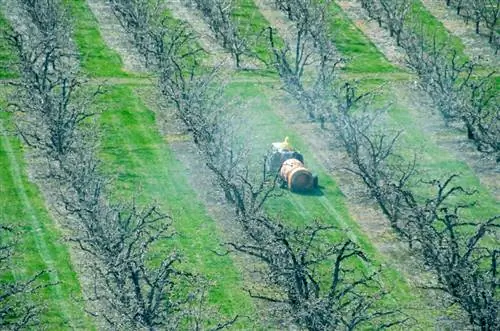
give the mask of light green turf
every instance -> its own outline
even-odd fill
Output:
[[[113,175],[117,175],[116,192],[130,198],[137,194],[140,201],[157,201],[161,207],[173,217],[173,224],[177,233],[175,245],[184,257],[187,268],[206,277],[215,282],[215,286],[210,292],[209,301],[220,307],[226,318],[238,314],[251,316],[254,309],[249,297],[242,290],[243,284],[239,273],[228,256],[224,257],[217,256],[211,250],[219,250],[220,236],[213,220],[209,217],[187,181],[185,168],[177,160],[167,144],[157,131],[154,114],[143,105],[130,87],[115,86],[110,88],[108,93],[100,99],[99,104],[107,110],[101,117],[103,131],[102,154],[105,170]],[[240,328],[245,324],[239,324]],[[246,323],[243,319],[241,323]]]
[[[244,36],[247,36],[251,40],[258,40],[254,46],[253,51],[259,55],[259,56],[267,61],[271,61],[271,55],[269,52],[269,32],[265,30],[271,25],[268,22],[258,9],[253,0],[236,0],[234,3],[233,17],[236,21],[238,25],[240,33]],[[275,40],[276,46],[284,45],[282,39],[277,35],[275,35]]]
[[[107,47],[101,35],[97,21],[87,4],[85,0],[66,0],[64,1],[70,10],[70,13],[73,19],[74,38],[78,48],[80,56],[81,66],[85,73],[92,77],[127,77],[131,75],[123,70],[121,58],[117,53]]]
[[[73,269],[68,251],[62,240],[61,232],[48,214],[42,197],[36,186],[29,182],[26,175],[26,168],[21,144],[17,137],[10,135],[6,129],[12,130],[11,120],[9,114],[0,112],[0,224],[12,225],[20,232],[19,241],[16,247],[16,254],[13,261],[15,267],[11,276],[18,280],[25,280],[42,270],[52,271],[49,276],[45,275],[40,280],[40,284],[45,284],[49,282],[60,284],[39,290],[35,296],[35,302],[46,307],[40,318],[43,326],[49,330],[90,329],[94,328],[84,311],[84,306],[75,300],[81,299],[81,291],[78,277]]]
[[[467,200],[478,200],[478,205],[464,213],[464,216],[470,217],[476,220],[484,220],[500,213],[500,208],[498,202],[486,188],[482,186],[478,178],[470,167],[463,162],[458,160],[448,152],[442,149],[438,146],[421,130],[403,103],[393,96],[398,95],[398,89],[388,90],[383,97],[384,102],[390,100],[395,104],[390,110],[390,121],[389,125],[395,128],[404,130],[404,134],[401,141],[406,151],[410,154],[416,151],[419,161],[419,168],[423,170],[423,175],[427,178],[444,178],[452,174],[458,174],[461,176],[456,179],[455,183],[464,187],[471,191],[475,190],[479,191],[471,198]],[[455,135],[460,133],[452,132],[443,132],[443,135],[448,134]],[[412,156],[407,155],[408,158]]]
[[[428,39],[428,44],[429,46],[434,37],[438,45],[448,44],[455,50],[462,61],[466,61],[467,57],[464,53],[464,46],[460,38],[451,35],[441,22],[430,13],[420,1],[415,1],[411,9],[408,14],[408,24],[414,28],[418,32],[423,32]]]
[[[389,62],[379,50],[375,46],[354,24],[343,12],[340,7],[333,2],[329,9],[330,32],[335,46],[342,55],[350,59],[346,67],[346,71],[356,73],[396,72],[401,70]]]

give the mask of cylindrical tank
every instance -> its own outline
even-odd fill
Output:
[[[314,179],[310,171],[304,167],[304,164],[300,161],[296,159],[289,159],[284,161],[281,167],[280,171],[280,175],[283,180],[286,181],[290,190],[295,192],[302,191],[306,191],[310,190],[314,188]]]

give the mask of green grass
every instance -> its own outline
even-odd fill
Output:
[[[26,168],[23,156],[23,149],[21,143],[17,137],[9,135],[5,129],[12,129],[10,114],[0,113],[0,170],[0,224],[12,225],[20,233],[13,262],[14,267],[10,278],[21,281],[27,279],[42,270],[51,271],[40,279],[40,284],[55,283],[59,284],[38,290],[33,300],[37,305],[45,307],[40,319],[45,328],[55,330],[84,329],[89,330],[94,328],[84,311],[84,304],[75,301],[82,298],[78,276],[73,269],[69,253],[62,239],[62,234],[58,227],[48,214],[42,197],[36,186],[30,183],[26,175]]]
[[[459,178],[454,182],[470,190],[478,190],[473,199],[479,202],[477,206],[465,212],[464,216],[479,220],[485,219],[499,213],[500,209],[496,200],[488,189],[481,185],[479,180],[474,171],[465,163],[458,160],[448,152],[440,147],[421,129],[419,124],[409,110],[412,105],[406,103],[403,87],[398,82],[374,79],[365,79],[360,82],[359,88],[364,92],[374,89],[384,84],[384,88],[380,89],[372,105],[374,109],[378,107],[383,108],[390,104],[387,125],[393,132],[402,129],[404,133],[400,139],[401,148],[404,156],[410,159],[417,153],[420,168],[425,179],[444,178],[452,174],[460,174]],[[453,136],[459,134],[452,129],[441,132],[440,137],[447,135]],[[418,191],[425,195],[428,191]],[[420,189],[429,186],[419,185]],[[409,81],[406,86],[408,90]]]
[[[408,14],[409,16],[408,23],[410,27],[418,33],[422,32],[427,38],[429,48],[434,38],[438,46],[446,44],[456,51],[461,61],[466,61],[467,57],[464,52],[465,48],[460,38],[451,35],[441,22],[430,13],[420,1],[414,1],[411,9]]]
[[[74,21],[74,36],[80,55],[81,66],[85,73],[92,77],[127,77],[131,75],[123,70],[121,58],[117,53],[107,47],[101,36],[97,21],[87,4],[84,0],[64,0],[69,8]]]
[[[349,58],[349,61],[346,67],[346,71],[355,73],[396,72],[401,70],[389,62],[385,57],[375,46],[354,24],[334,2],[329,8],[330,30],[334,44],[341,54]]]
[[[496,214],[500,213],[500,208],[497,201],[487,189],[481,185],[478,178],[469,166],[438,146],[421,130],[408,110],[408,105],[403,104],[399,99],[393,96],[400,95],[396,87],[381,96],[382,102],[393,102],[394,106],[390,110],[390,120],[389,124],[392,128],[405,130],[401,142],[408,154],[415,152],[418,154],[419,164],[424,176],[428,179],[435,178],[445,178],[452,174],[457,174],[461,176],[456,179],[455,183],[471,191],[477,190],[477,193],[471,198],[467,198],[468,201],[474,200],[478,200],[478,205],[464,212],[464,216],[471,218],[478,221],[486,219]],[[443,132],[442,135],[449,134],[456,135],[456,132]]]
[[[247,108],[238,110],[242,121],[249,130],[242,132],[246,145],[252,148],[253,158],[257,160],[270,148],[271,142],[282,141],[285,136],[289,137],[292,145],[303,153],[305,160],[306,166],[319,175],[322,196],[293,194],[285,190],[283,196],[270,201],[267,206],[269,213],[294,226],[307,224],[317,219],[327,224],[334,225],[340,228],[344,239],[350,238],[361,246],[368,256],[372,258],[376,264],[385,264],[390,265],[371,243],[358,224],[350,216],[345,203],[345,198],[334,180],[323,166],[313,156],[320,151],[313,151],[307,146],[299,135],[288,128],[272,109],[276,107],[287,107],[280,103],[271,85],[259,84],[232,83],[229,87],[228,95],[229,99],[241,98],[250,104]],[[433,312],[430,311],[423,298],[416,294],[416,289],[409,286],[404,276],[392,267],[388,267],[384,273],[382,281],[384,285],[392,289],[392,294],[383,302],[388,307],[412,308],[418,311],[414,316],[422,326],[432,327]],[[391,236],[387,240],[393,241],[397,239]],[[366,270],[366,266],[358,265],[359,268]]]
[[[401,70],[391,64],[348,18],[344,15],[339,7],[334,4],[330,5],[330,32],[335,45],[339,52],[350,59],[345,70],[350,73],[356,73],[363,72],[374,73],[397,72]],[[238,20],[242,34],[248,36],[256,36],[261,34],[270,25],[260,12],[252,0],[237,0],[235,3],[234,17]],[[254,50],[260,56],[266,59],[270,59],[269,48],[269,44],[267,33],[264,33],[258,40]],[[276,34],[276,43],[278,47],[284,45],[284,41]]]
[[[15,56],[13,55],[9,46],[7,42],[4,37],[2,32],[0,35],[0,79],[11,78],[18,77],[17,73],[13,70],[11,66],[15,60]],[[0,11],[0,31],[4,32],[10,30],[10,25],[6,19],[3,15],[2,11]]]
[[[154,114],[142,104],[131,88],[122,86],[115,86],[99,100],[100,105],[108,110],[100,117],[104,134],[102,142],[102,158],[107,172],[117,176],[115,192],[122,192],[124,196],[130,198],[137,194],[139,201],[157,201],[161,207],[171,215],[176,232],[175,245],[180,251],[187,268],[206,277],[216,283],[209,296],[210,302],[221,308],[221,312],[227,317],[237,315],[251,315],[254,309],[249,297],[243,293],[241,276],[229,257],[219,257],[211,250],[219,250],[220,238],[215,223],[207,214],[203,206],[196,198],[196,194],[188,184],[185,169],[175,156],[157,130]],[[164,243],[163,249],[171,249],[168,243]]]
[[[233,16],[238,24],[240,33],[251,41],[256,40],[253,50],[258,56],[266,60],[266,61],[271,60],[271,55],[269,51],[270,44],[268,34],[266,30],[270,25],[269,23],[261,13],[258,8],[252,0],[235,0],[234,5]],[[277,47],[284,45],[283,41],[276,33],[274,43],[275,41]]]

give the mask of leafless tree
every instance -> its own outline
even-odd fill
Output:
[[[484,75],[478,75],[477,70],[478,65],[471,61],[464,61],[459,57],[457,52],[446,45],[438,45],[435,39],[430,43],[421,33],[416,33],[404,41],[408,56],[408,63],[419,75],[423,89],[429,94],[438,108],[447,120],[457,120],[463,123],[467,131],[468,138],[474,142],[478,150],[484,153],[493,155],[498,161],[500,157],[500,129],[498,125],[500,116],[500,112],[494,87],[494,72]]]
[[[493,73],[480,75],[476,69],[477,65],[472,61],[465,60],[445,41],[438,41],[431,31],[426,31],[420,22],[411,22],[399,19],[390,15],[383,15],[379,17],[390,30],[392,25],[398,25],[399,37],[398,43],[406,50],[408,64],[419,76],[422,88],[430,95],[437,107],[443,114],[447,120],[460,120],[467,131],[468,137],[476,146],[479,151],[491,155],[500,161],[500,133],[498,124],[500,116],[497,98],[494,92],[494,84]],[[364,7],[369,11],[376,7],[375,3],[382,5],[382,0],[364,1]],[[401,13],[406,13],[411,2],[403,1],[406,5],[402,7]],[[389,10],[390,6],[386,6],[387,12],[396,13],[398,10]],[[478,2],[473,4],[478,8],[482,6]],[[389,1],[392,6],[399,2]]]
[[[489,30],[489,42],[492,43],[498,42],[498,20],[500,16],[500,0],[483,0],[484,5],[482,7],[480,12],[482,19]],[[497,43],[496,48],[498,52],[498,45]]]
[[[382,27],[383,14],[383,10],[380,1],[368,0],[360,0],[362,8],[366,10],[370,18],[376,20],[380,28],[381,27]]]
[[[487,220],[471,222],[466,219],[458,212],[474,203],[457,201],[468,201],[473,193],[454,183],[456,175],[447,176],[442,180],[423,181],[417,170],[415,160],[406,161],[397,155],[396,143],[400,133],[391,136],[386,132],[374,131],[373,115],[364,117],[358,106],[354,115],[350,112],[338,114],[335,120],[336,134],[343,143],[353,163],[354,167],[348,169],[363,180],[401,238],[409,243],[410,247],[437,276],[437,285],[428,285],[432,288],[442,290],[453,298],[453,303],[460,305],[468,315],[471,324],[485,330],[492,330],[498,327],[498,311],[499,303],[497,289],[499,279],[496,261],[497,250],[488,243],[498,237],[498,216],[493,216]],[[416,193],[419,183],[434,186],[436,193],[427,195],[423,197]],[[353,100],[357,99],[354,92],[350,94]]]
[[[100,91],[99,89],[90,94],[88,90],[82,88],[84,80],[78,77],[77,56],[70,48],[69,35],[59,30],[69,30],[66,25],[67,19],[57,13],[59,12],[58,1],[27,1],[22,6],[33,24],[27,24],[30,30],[18,32],[12,30],[7,33],[7,40],[16,53],[21,80],[13,83],[16,87],[16,93],[11,101],[12,110],[16,113],[16,125],[20,134],[28,145],[59,155],[67,153],[78,138],[77,126],[94,114],[88,106]],[[54,31],[48,29],[54,27]]]
[[[483,23],[489,31],[488,35],[489,43],[495,47],[495,51],[497,52],[499,47],[498,38],[497,24],[500,13],[500,0],[472,0],[468,1],[462,0],[446,0],[446,5],[456,9],[456,13],[462,17],[467,24],[471,19],[475,25],[475,32],[479,35],[481,23]]]
[[[171,237],[170,218],[154,204],[141,208],[134,203],[109,202],[110,180],[103,175],[97,155],[96,139],[98,135],[95,125],[90,119],[94,114],[91,104],[100,90],[89,92],[78,75],[78,63],[70,49],[69,35],[55,31],[53,35],[44,30],[43,20],[47,20],[48,27],[62,27],[60,22],[52,22],[63,18],[61,12],[53,13],[61,8],[58,1],[40,1],[28,2],[24,10],[33,16],[33,34],[11,32],[8,39],[19,54],[21,74],[14,105],[21,134],[32,147],[39,151],[48,166],[46,178],[57,191],[55,207],[61,214],[65,224],[70,231],[70,240],[88,257],[87,270],[94,278],[93,293],[88,300],[98,300],[98,306],[92,313],[109,322],[112,327],[150,330],[189,324],[196,325],[197,329],[221,329],[233,324],[237,318],[217,324],[214,313],[208,317],[198,312],[196,316],[191,314],[191,306],[204,298],[196,288],[190,289],[187,285],[193,285],[192,276],[176,269],[181,257],[175,252],[165,252],[166,257],[155,257],[156,252],[150,248]],[[155,54],[154,43],[149,39],[146,50],[148,55]],[[157,34],[146,31],[148,37],[161,37]],[[158,61],[171,61],[167,56]]]
[[[246,56],[258,58],[260,57],[252,51],[252,47],[259,36],[255,36],[252,41],[248,36],[244,36],[235,17],[233,15],[235,5],[233,0],[186,0],[186,5],[193,4],[201,13],[218,40],[221,40],[223,47],[229,51],[234,58],[237,69],[241,67],[242,56]]]
[[[398,46],[400,45],[401,35],[404,31],[403,26],[407,17],[407,16],[412,4],[412,0],[379,0],[380,5],[384,18],[380,19],[385,22],[386,22],[390,35],[395,37]]]
[[[284,89],[292,96],[293,96],[306,112],[309,118],[321,121],[325,121],[323,117],[324,113],[323,109],[328,108],[331,104],[332,95],[330,95],[330,91],[337,77],[338,67],[345,62],[343,58],[337,56],[330,42],[325,37],[326,44],[319,39],[312,38],[307,24],[298,24],[295,41],[296,45],[286,45],[282,47],[277,46],[274,39],[274,30],[269,27],[269,33],[270,49],[273,55],[273,59],[272,64],[276,69],[283,83]],[[304,74],[306,75],[313,73],[313,84],[305,84]]]
[[[498,249],[487,242],[498,236],[499,220],[500,216],[494,216],[484,221],[467,221],[460,211],[470,207],[475,204],[470,202],[458,203],[449,203],[453,196],[470,196],[474,192],[469,192],[454,183],[457,175],[451,175],[442,181],[434,180],[425,184],[435,186],[435,194],[427,199],[424,204],[413,208],[413,215],[412,226],[415,231],[415,239],[421,245],[418,249],[424,261],[437,275],[437,284],[431,288],[443,291],[453,297],[453,303],[459,305],[467,312],[471,325],[482,330],[494,330],[498,328],[500,321],[498,313],[500,302],[498,298],[499,270],[497,263]],[[413,204],[418,205],[416,196],[407,195],[407,199]]]
[[[376,327],[382,329],[406,322],[407,318],[400,314],[399,309],[383,310],[377,303],[386,294],[377,280],[379,270],[366,273],[362,271],[356,272],[352,269],[352,265],[363,265],[363,268],[372,268],[366,256],[355,243],[349,240],[336,243],[328,243],[328,234],[339,229],[315,223],[297,230],[263,216],[246,221],[250,227],[248,240],[241,244],[229,243],[229,249],[247,254],[256,258],[269,268],[262,277],[271,290],[248,290],[251,296],[279,306],[286,317],[302,328],[309,330],[324,330],[339,329],[352,330],[365,326]],[[325,273],[320,269],[327,264],[329,271]]]

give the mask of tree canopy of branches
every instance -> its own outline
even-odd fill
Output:
[[[488,34],[489,38],[489,42],[495,45],[497,52],[499,47],[499,37],[497,28],[497,24],[500,14],[500,1],[496,0],[472,0],[468,1],[462,0],[446,0],[446,5],[455,9],[457,14],[461,16],[466,23],[473,20],[475,27],[475,32],[479,35],[481,23],[483,22],[489,32]]]
[[[301,327],[311,330],[321,330],[335,328],[351,329],[357,326],[371,324],[386,327],[403,322],[405,318],[395,309],[386,311],[381,308],[379,301],[384,293],[377,281],[378,271],[365,274],[361,271],[354,271],[347,266],[357,263],[364,263],[367,270],[374,269],[357,245],[349,239],[331,244],[324,233],[335,230],[316,222],[304,228],[295,229],[266,215],[263,208],[267,200],[275,194],[277,174],[269,173],[263,163],[250,162],[245,149],[239,144],[230,113],[225,106],[222,85],[217,79],[217,68],[203,72],[198,67],[197,52],[195,48],[190,48],[190,34],[184,30],[179,38],[166,37],[150,38],[158,41],[156,64],[159,88],[168,106],[173,108],[192,136],[193,140],[214,176],[215,184],[222,189],[228,202],[235,210],[234,219],[243,231],[245,238],[240,242],[227,243],[228,250],[241,252],[254,257],[268,268],[263,277],[276,292],[271,295],[250,292],[252,296],[278,304],[282,307],[286,317]],[[153,34],[157,31],[167,31],[169,27],[150,27],[149,33]],[[318,271],[325,265],[330,265],[328,274]],[[176,35],[180,29],[170,30],[165,36]],[[327,279],[331,279],[328,286],[321,285]]]
[[[296,32],[295,39],[295,45],[286,45],[280,48],[275,42],[274,30],[269,27],[269,36],[270,50],[273,55],[272,64],[279,74],[284,88],[306,111],[309,118],[321,121],[325,121],[322,109],[330,107],[332,98],[330,91],[337,76],[337,69],[345,60],[338,55],[328,34],[328,6],[332,1],[288,0],[275,1],[275,6],[286,13],[294,23]],[[313,84],[304,84],[304,74],[309,77],[306,69],[313,68]]]
[[[399,45],[405,49],[407,56],[407,63],[419,76],[423,90],[427,92],[447,120],[457,120],[464,124],[468,137],[476,146],[477,150],[493,157],[500,163],[500,109],[498,105],[498,97],[495,92],[493,72],[486,75],[478,73],[477,66],[473,61],[462,59],[453,48],[445,42],[437,42],[436,37],[422,26],[408,19],[408,11],[411,6],[411,1],[404,0],[388,1],[398,8],[389,11],[390,6],[384,5],[385,0],[363,0],[363,6],[371,17],[390,30],[392,35],[394,25],[398,27],[396,35]],[[476,6],[477,14],[484,5],[479,5],[479,1],[470,1],[469,6]],[[493,6],[487,12],[493,12]]]
[[[234,59],[237,68],[241,67],[242,56],[246,56],[258,58],[251,50],[252,49],[251,44],[255,42],[255,40],[250,40],[239,31],[238,23],[233,16],[234,6],[234,0],[189,0],[188,3],[192,3],[200,11],[211,30],[214,32],[216,38],[222,42],[222,46],[230,52]]]
[[[22,79],[20,83],[14,83],[17,88],[17,92],[11,103],[17,115],[16,125],[20,134],[28,145],[49,153],[54,153],[52,157],[68,153],[74,142],[78,140],[77,126],[93,114],[87,107],[91,98],[82,96],[83,92],[81,88],[83,81],[76,75],[77,67],[77,55],[72,53],[67,26],[68,21],[58,1],[25,1],[20,3],[29,20],[25,23],[26,31],[7,31],[7,39],[14,49],[19,60],[18,66]],[[79,95],[76,99],[73,95]]]
[[[13,100],[13,108],[19,133],[30,147],[39,152],[41,158],[47,161],[43,176],[55,190],[55,209],[59,212],[70,231],[69,239],[89,257],[85,269],[93,280],[93,289],[87,289],[88,300],[98,302],[91,313],[103,319],[115,328],[136,329],[174,329],[180,325],[193,325],[195,329],[220,329],[234,323],[235,319],[217,324],[215,314],[204,314],[211,309],[202,310],[191,309],[195,305],[203,305],[205,288],[197,288],[194,280],[201,277],[184,272],[179,272],[180,254],[176,252],[167,252],[164,257],[154,257],[159,253],[151,248],[160,241],[170,240],[172,234],[170,218],[154,203],[142,208],[134,202],[111,202],[109,197],[110,179],[103,176],[97,153],[96,139],[99,135],[92,119],[96,114],[92,104],[96,96],[102,92],[101,87],[93,91],[86,87],[79,73],[78,60],[70,39],[70,21],[61,2],[56,0],[24,0],[19,5],[28,20],[25,24],[27,31],[9,31],[8,40],[17,52],[21,75]]]
[[[331,130],[332,137],[341,143],[353,163],[348,170],[361,178],[397,233],[437,276],[436,284],[428,284],[432,288],[442,290],[453,298],[453,303],[461,306],[467,314],[472,326],[485,330],[495,330],[498,326],[498,283],[497,250],[491,246],[491,241],[498,237],[498,216],[479,221],[468,221],[460,211],[471,207],[471,203],[456,202],[457,196],[461,197],[458,201],[470,201],[472,193],[455,183],[457,175],[453,174],[440,180],[421,180],[415,158],[406,161],[398,152],[401,132],[392,132],[382,127],[383,110],[377,111],[373,109],[373,92],[359,93],[355,84],[343,81],[336,75],[328,86],[324,86],[329,102],[312,98],[305,98],[297,86],[303,86],[303,76],[295,75],[296,81],[283,79],[284,89],[292,95],[307,114],[313,109],[322,115],[310,118],[320,121],[323,128]],[[489,106],[494,104],[490,85],[483,79],[473,78],[471,64],[466,63],[461,68],[455,56],[451,61],[444,57],[439,58],[445,68],[441,68],[436,64],[421,64],[421,48],[408,53],[410,59],[419,58],[413,62],[418,73],[434,83],[443,85],[430,87],[445,107],[451,111],[462,111],[452,116],[464,116],[464,107],[470,112],[485,114]],[[290,63],[298,63],[301,72],[315,63],[302,60],[302,31],[298,29],[296,41],[298,51],[287,61],[274,49],[278,73],[286,72]],[[428,193],[425,197],[417,194],[416,186],[424,184]],[[328,73],[335,71],[335,62],[320,68]],[[400,33],[400,44],[407,45],[407,35],[403,29]],[[378,14],[383,16],[384,7],[380,3]],[[492,120],[494,115],[488,114],[486,120]],[[467,106],[456,104],[467,101]],[[322,74],[317,71],[313,79]],[[309,59],[315,55],[308,52]]]

